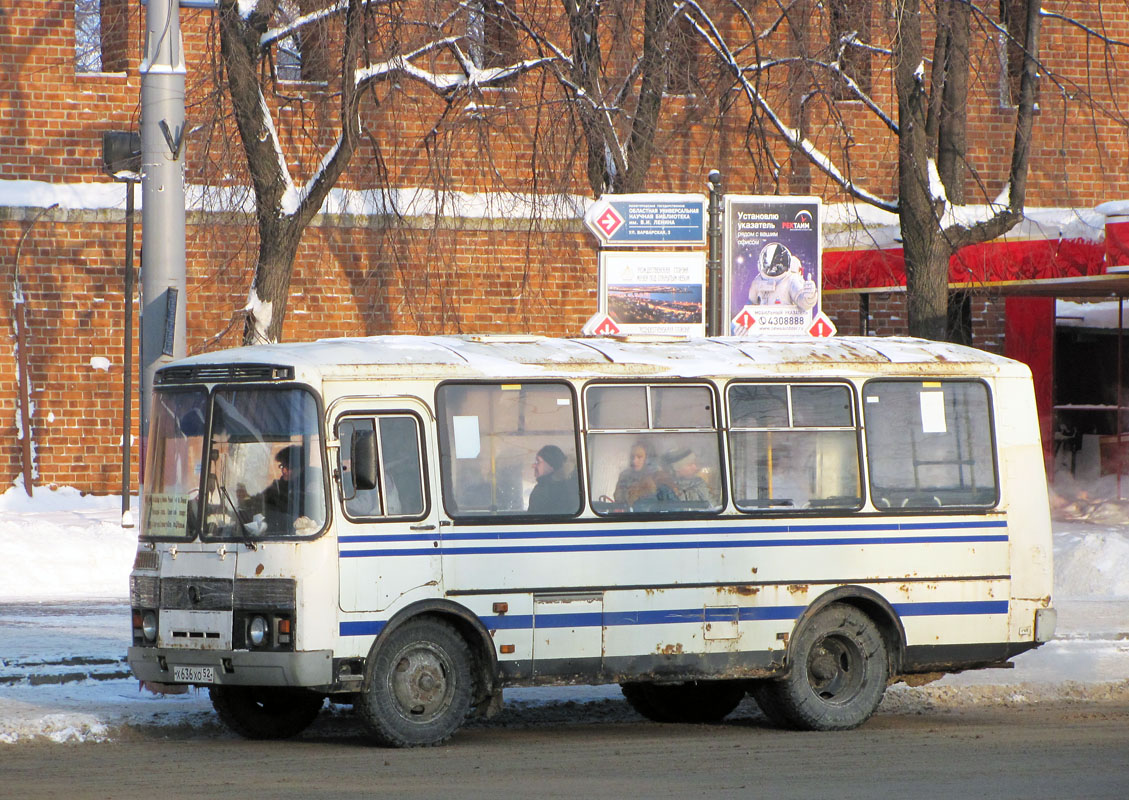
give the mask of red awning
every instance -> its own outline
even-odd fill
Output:
[[[998,240],[965,248],[950,259],[950,284],[962,287],[990,287],[995,285],[1107,276],[1104,242],[1057,239],[1035,239],[1015,241]],[[903,251],[900,247],[868,250],[841,250],[825,251],[823,255],[823,287],[825,291],[861,291],[890,290],[905,287],[905,267]],[[1118,275],[1119,282],[1129,280]]]

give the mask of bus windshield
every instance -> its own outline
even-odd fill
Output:
[[[154,476],[153,489],[146,492],[146,535],[155,538],[193,538],[198,534],[209,540],[247,540],[313,536],[321,531],[327,518],[323,450],[316,399],[307,390],[291,388],[220,388],[211,395],[210,446],[203,447],[205,410],[210,406],[204,390],[159,393],[153,426],[150,474]],[[207,474],[201,486],[201,471]]]
[[[323,459],[315,397],[302,389],[222,389],[214,394],[203,539],[249,539],[315,535],[323,527],[326,517]]]
[[[146,470],[146,487],[143,498],[142,534],[143,538],[192,538],[195,534],[193,522],[198,519],[197,505],[200,483],[208,394],[202,389],[174,391],[160,391],[154,394]]]

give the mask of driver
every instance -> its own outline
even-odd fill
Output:
[[[278,450],[274,459],[280,475],[260,493],[249,498],[242,504],[241,516],[253,518],[245,527],[259,528],[258,522],[265,522],[265,528],[288,530],[302,518],[306,497],[306,483],[303,467],[304,462],[302,448],[298,445],[291,445]],[[253,519],[261,512],[263,520]]]

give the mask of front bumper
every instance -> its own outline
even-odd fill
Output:
[[[331,650],[288,652],[257,652],[238,650],[188,650],[154,647],[130,647],[127,652],[127,659],[133,673],[139,680],[157,684],[174,684],[173,666],[211,667],[215,685],[272,686],[303,687],[325,686],[333,682]]]

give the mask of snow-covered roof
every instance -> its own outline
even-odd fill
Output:
[[[386,336],[328,339],[313,342],[261,345],[196,355],[177,363],[183,367],[225,363],[294,366],[298,379],[405,375],[479,378],[641,375],[673,377],[718,376],[748,377],[777,374],[832,374],[897,372],[892,365],[944,366],[946,372],[962,374],[1023,374],[1027,367],[1004,357],[957,345],[905,337],[835,337],[827,339],[772,340],[734,337],[700,338],[634,336],[630,337],[557,339],[537,336],[488,335],[456,336]]]
[[[1056,325],[1064,327],[1072,327],[1094,329],[1111,329],[1116,330],[1120,327],[1129,328],[1129,306],[1122,306],[1119,300],[1086,303],[1057,299],[1056,304]]]

